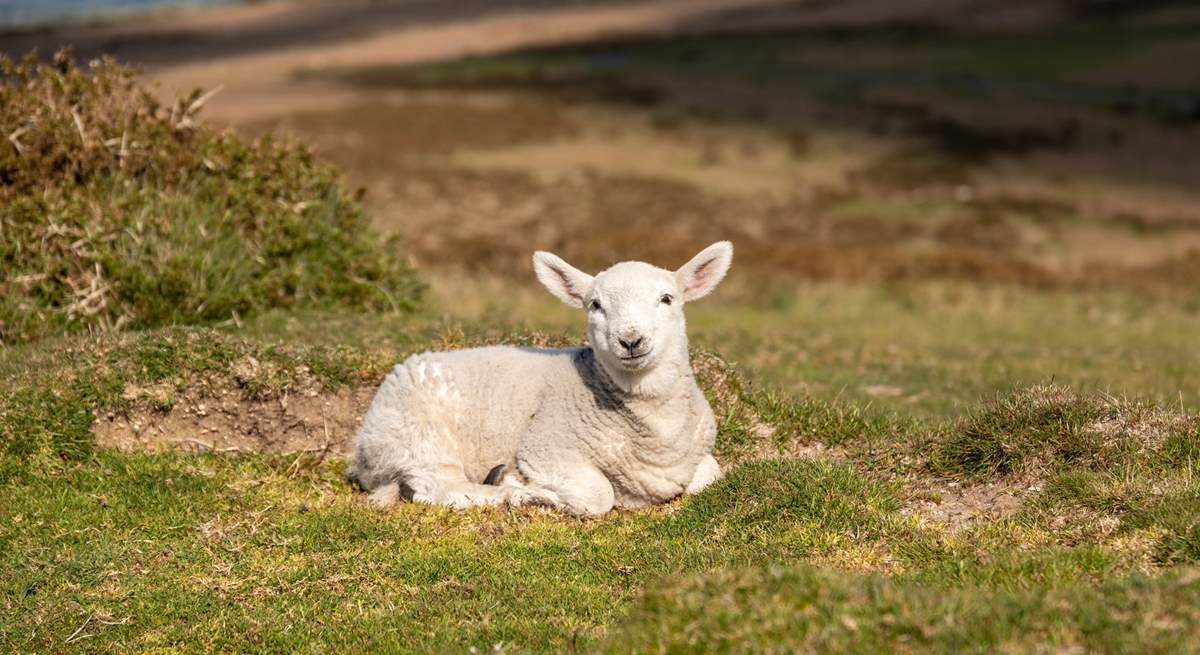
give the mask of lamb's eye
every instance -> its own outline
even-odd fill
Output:
[[[673,297],[669,294],[665,294],[661,297],[660,302],[665,305],[671,305],[673,301]]]
[[[600,311],[602,308],[600,303],[597,299],[590,302],[590,309],[594,311]]]

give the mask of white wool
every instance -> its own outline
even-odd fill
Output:
[[[536,276],[557,298],[588,313],[588,347],[561,349],[498,346],[414,355],[395,367],[382,384],[357,434],[349,474],[381,505],[402,497],[461,508],[479,504],[532,503],[554,506],[576,515],[599,515],[617,507],[642,507],[701,490],[720,476],[720,467],[711,454],[717,429],[711,409],[694,379],[688,357],[684,304],[708,294],[723,278],[732,261],[732,244],[723,241],[708,247],[674,273],[642,262],[622,262],[593,277],[545,251],[534,254]],[[484,485],[483,481],[498,464],[507,467],[498,485]]]

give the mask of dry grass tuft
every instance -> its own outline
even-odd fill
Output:
[[[202,125],[196,115],[210,96],[198,90],[168,106],[161,105],[139,83],[133,71],[106,57],[81,70],[64,50],[50,64],[0,59],[0,202],[0,343],[19,342],[75,330],[107,330],[230,319],[267,307],[323,304],[383,308],[407,308],[417,300],[421,288],[410,270],[368,234],[364,215],[333,169],[316,161],[304,147],[265,139],[252,143]]]

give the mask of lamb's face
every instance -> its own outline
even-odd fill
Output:
[[[677,353],[686,342],[682,294],[672,272],[641,262],[627,262],[616,265],[596,276],[584,303],[588,317],[588,336],[593,349],[612,370],[638,371],[651,368],[661,361],[663,353]]]
[[[538,278],[553,294],[570,306],[586,309],[588,318],[588,337],[594,351],[610,372],[643,373],[649,371],[669,357],[686,356],[686,338],[683,304],[707,295],[721,281],[732,262],[732,245],[728,242],[718,242],[705,249],[674,273],[640,261],[620,263],[594,277],[576,269],[551,253],[537,252],[533,259]]]

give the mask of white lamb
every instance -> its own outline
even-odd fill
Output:
[[[695,381],[690,367],[683,304],[709,294],[722,279],[731,264],[733,249],[728,241],[708,246],[675,273],[641,262],[618,263],[593,278],[548,252],[536,252],[532,260],[539,281],[564,303],[587,311],[589,347],[558,349],[498,346],[414,355],[395,367],[382,384],[358,432],[348,476],[366,489],[374,503],[387,506],[400,498],[455,507],[500,503],[549,505],[579,516],[604,514],[614,507],[635,508],[663,502],[685,493],[696,493],[720,477],[720,467],[711,454],[717,429],[711,408]]]

